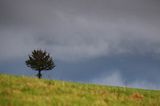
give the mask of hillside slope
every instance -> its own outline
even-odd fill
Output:
[[[70,82],[58,81],[41,79],[26,77],[15,76],[0,74],[0,106],[160,106],[160,91],[147,90],[139,89],[135,89],[119,87],[115,87],[103,86],[91,84],[83,84]]]

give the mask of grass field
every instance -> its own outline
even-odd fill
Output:
[[[69,82],[50,80],[42,79],[40,80],[36,78],[24,77],[8,75],[0,74],[0,106],[160,106],[160,91],[149,90],[137,89],[118,87],[104,86],[92,84],[85,84]]]

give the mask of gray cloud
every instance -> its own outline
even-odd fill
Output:
[[[114,71],[113,73],[107,76],[103,75],[100,75],[102,76],[91,80],[90,82],[98,84],[108,85],[117,86],[127,87],[138,88],[152,89],[156,90],[160,89],[160,85],[159,87],[158,84],[145,81],[146,80],[139,80],[131,82],[128,83],[128,81],[124,79],[119,71]]]
[[[35,48],[42,48],[46,49],[52,53],[55,57],[57,59],[66,61],[83,59],[84,58],[93,58],[103,56],[118,55],[122,54],[129,55],[147,55],[145,54],[159,55],[160,51],[160,38],[159,34],[160,22],[159,6],[160,2],[156,0],[151,1],[149,0],[134,1],[128,0],[102,0],[98,1],[94,0],[80,0],[59,1],[55,0],[53,1],[33,0],[0,0],[2,6],[0,10],[1,17],[0,22],[0,52],[1,50],[0,58],[14,58],[21,57]]]

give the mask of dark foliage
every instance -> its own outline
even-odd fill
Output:
[[[55,66],[55,65],[51,56],[50,57],[50,53],[49,55],[46,51],[38,50],[34,50],[30,56],[29,54],[29,58],[26,62],[26,65],[32,69],[38,71],[38,75],[37,73],[38,78],[41,78],[42,74],[41,76],[41,71],[48,70],[52,70]]]

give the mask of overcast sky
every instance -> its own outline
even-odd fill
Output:
[[[22,75],[28,75],[33,76],[36,72],[33,71],[25,66],[25,61],[29,53],[34,49],[40,48],[48,51],[53,56],[57,67],[52,71],[44,73],[45,78],[57,79],[74,81],[95,83],[109,85],[113,85],[135,87],[153,89],[160,89],[160,11],[160,0],[0,0],[0,73],[6,73]]]

